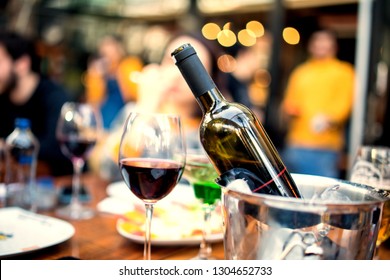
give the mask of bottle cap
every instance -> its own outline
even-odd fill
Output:
[[[30,124],[30,120],[25,118],[16,118],[15,121],[15,127],[17,127],[23,129],[29,128],[31,123]]]
[[[175,49],[171,54],[171,55],[175,61],[175,63],[179,63],[190,56],[196,54],[196,52],[194,48],[188,43],[187,43],[185,44],[184,44]]]

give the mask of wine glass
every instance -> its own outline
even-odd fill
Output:
[[[132,193],[144,202],[146,211],[144,254],[144,260],[151,260],[151,225],[154,204],[169,194],[178,183],[182,175],[185,164],[186,149],[182,132],[180,117],[176,115],[162,114],[154,114],[131,112],[126,121],[120,144],[119,153],[119,165],[122,177]]]
[[[214,181],[218,176],[213,166],[206,155],[201,151],[187,154],[185,170],[183,175],[189,182],[193,186],[195,197],[201,201],[203,213],[203,221],[202,238],[199,251],[196,257],[192,258],[195,260],[210,260],[215,259],[212,255],[212,250],[211,245],[208,241],[208,238],[211,232],[210,221],[211,215],[221,197],[221,190],[219,185]]]
[[[89,153],[96,143],[101,129],[101,118],[99,113],[90,105],[82,103],[71,102],[67,102],[62,106],[56,129],[56,136],[60,144],[61,150],[72,162],[73,166],[72,192],[70,204],[57,210],[57,215],[74,220],[87,219],[92,218],[96,212],[92,208],[82,205],[79,197],[80,193],[80,176]]]
[[[380,190],[390,191],[390,148],[382,146],[361,146],[358,150],[358,152],[355,158],[353,166],[350,173],[350,181],[367,185]],[[390,237],[390,199],[387,199],[384,204],[381,223],[376,244],[377,249],[384,241]]]

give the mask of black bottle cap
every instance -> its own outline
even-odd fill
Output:
[[[202,63],[199,58],[194,48],[189,44],[184,44],[174,50],[171,54],[176,64],[190,88],[194,95],[197,97],[217,87],[213,81]]]
[[[177,64],[179,63],[190,56],[196,54],[196,52],[194,48],[189,44],[183,44],[172,52],[171,55],[174,59],[175,60],[175,64]]]

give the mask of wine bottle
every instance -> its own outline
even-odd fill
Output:
[[[227,183],[235,179],[245,179],[252,192],[289,197],[302,198],[301,194],[260,122],[251,110],[241,104],[227,101],[223,96],[206,70],[191,44],[184,44],[173,51],[171,55],[180,71],[190,88],[203,112],[203,116],[199,131],[201,143],[220,177],[220,184]]]

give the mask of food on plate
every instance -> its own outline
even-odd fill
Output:
[[[153,223],[151,235],[152,240],[178,240],[194,238],[201,238],[203,222],[203,213],[200,205],[196,204],[184,204],[173,202],[166,204],[156,204],[154,208],[153,219]],[[144,236],[145,220],[145,212],[143,208],[135,206],[133,210],[126,213],[120,217],[118,222],[121,229],[127,233],[133,235],[140,236]],[[210,222],[212,234],[218,234],[222,233],[222,219],[220,207],[217,207],[215,211],[213,211]]]

